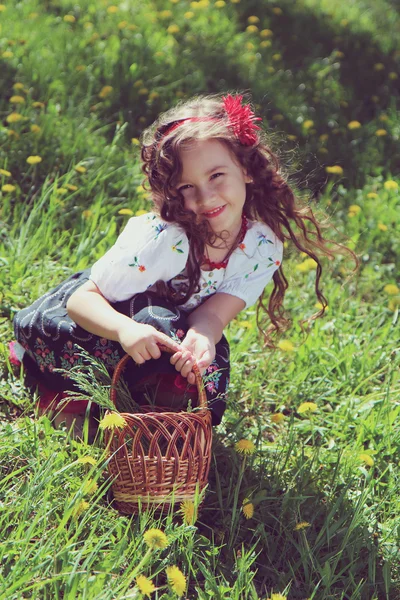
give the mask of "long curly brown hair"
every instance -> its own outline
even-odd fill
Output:
[[[333,244],[336,248],[335,252],[351,254],[356,264],[354,272],[358,269],[359,261],[356,254],[342,244],[323,238],[321,230],[330,226],[328,218],[318,221],[307,202],[295,196],[284,175],[277,155],[272,150],[267,134],[261,129],[258,133],[258,141],[250,146],[244,145],[238,140],[229,124],[229,119],[224,109],[223,94],[197,95],[187,101],[181,101],[176,106],[161,114],[157,120],[141,134],[142,169],[145,174],[144,187],[149,183],[155,211],[164,221],[178,223],[184,230],[188,237],[190,249],[186,270],[189,279],[185,290],[179,294],[168,283],[158,282],[158,291],[178,304],[184,304],[199,288],[201,259],[204,255],[206,244],[214,245],[217,237],[224,239],[224,231],[219,235],[213,234],[207,221],[185,210],[183,194],[176,189],[182,172],[182,164],[179,151],[200,140],[215,139],[226,145],[236,163],[244,168],[254,182],[246,185],[246,196],[243,213],[251,220],[261,221],[268,225],[282,242],[290,239],[300,252],[304,252],[317,263],[316,270],[315,293],[323,308],[307,319],[300,321],[301,327],[324,314],[327,301],[320,288],[322,266],[317,253],[326,255],[332,261],[336,255],[326,244]],[[259,299],[257,306],[257,327],[264,337],[265,346],[275,348],[271,334],[286,331],[291,321],[284,316],[283,302],[288,283],[281,266],[273,275],[274,287],[269,297],[268,307],[265,303],[265,291]],[[271,323],[264,329],[261,320],[261,309],[268,314]],[[171,128],[177,122],[192,117],[203,117],[198,121],[185,121],[175,128]]]

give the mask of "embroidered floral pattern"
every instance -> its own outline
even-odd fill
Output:
[[[183,254],[184,252],[185,251],[180,248],[178,248],[182,243],[183,240],[182,239],[170,248],[174,251],[178,253]]]
[[[118,363],[121,359],[119,352],[115,349],[114,344],[111,340],[107,340],[106,338],[101,338],[97,340],[94,346],[94,356],[102,360],[107,367],[115,368]]]
[[[273,241],[267,238],[266,235],[262,234],[263,233],[258,232],[257,240],[259,240],[258,242],[258,246],[268,243],[273,244]]]
[[[52,372],[55,366],[55,358],[54,351],[51,351],[50,349],[41,338],[37,337],[34,343],[34,352],[36,361],[41,371],[44,372],[46,368],[51,372]]]
[[[259,265],[259,263],[257,263],[253,268],[253,269],[249,274],[248,272],[245,276],[246,279],[251,275],[258,269]]]
[[[64,345],[59,355],[61,368],[68,370],[77,365],[83,365],[83,358],[77,354],[79,352],[79,348],[69,339]],[[66,373],[61,373],[65,380],[70,376]]]
[[[216,394],[218,390],[219,386],[219,381],[222,374],[222,370],[218,368],[218,364],[215,359],[207,369],[203,376],[205,380],[204,384],[206,389],[209,393]]]
[[[138,259],[137,257],[134,257],[134,259],[133,263],[130,263],[129,266],[133,267],[137,267],[140,272],[142,272],[146,271],[146,267],[143,265],[139,264]]]
[[[156,233],[156,235],[153,240],[157,240],[158,237],[162,232],[163,231],[167,229],[167,225],[161,223],[157,225],[152,225],[152,226]]]

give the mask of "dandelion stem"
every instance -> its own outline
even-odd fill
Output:
[[[237,527],[236,527],[238,519],[237,514],[237,508],[239,495],[242,481],[246,464],[246,460],[247,456],[245,454],[240,468],[237,484],[235,488],[233,504],[232,513],[232,518],[230,531],[230,535],[228,543],[228,547],[232,548],[237,536]]]

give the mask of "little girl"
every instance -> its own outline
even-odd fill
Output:
[[[162,114],[154,124],[143,132],[141,156],[153,203],[152,211],[130,219],[113,246],[92,267],[73,275],[14,316],[14,328],[17,341],[11,344],[13,362],[22,359],[26,373],[39,388],[42,410],[54,399],[58,401],[76,386],[67,375],[54,372],[55,368],[69,369],[83,361],[78,345],[102,361],[111,373],[124,354],[128,353],[139,367],[132,362],[123,374],[131,390],[144,382],[162,382],[163,388],[179,394],[195,382],[192,366],[196,362],[204,379],[213,425],[219,424],[225,409],[229,379],[229,346],[223,332],[230,321],[258,300],[257,323],[267,345],[273,348],[270,333],[284,330],[288,323],[282,313],[282,303],[288,284],[281,267],[284,239],[291,239],[298,249],[317,261],[316,294],[324,308],[311,319],[324,315],[326,300],[318,287],[322,270],[315,249],[333,258],[311,209],[296,202],[292,190],[279,171],[279,161],[268,146],[265,134],[254,122],[259,121],[241,95],[210,95],[195,97]],[[262,308],[268,313],[271,323],[265,332],[259,326],[259,313]],[[61,418],[85,408],[75,400],[61,414]],[[267,308],[263,305],[264,289],[272,279],[274,284]],[[165,344],[173,351],[172,355],[160,352],[159,344]],[[293,224],[301,230],[300,238],[292,229]],[[306,229],[306,221],[314,226],[315,232]]]

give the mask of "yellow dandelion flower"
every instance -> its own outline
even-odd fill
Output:
[[[112,5],[107,8],[107,12],[110,14],[114,14],[117,13],[119,9],[118,6]]]
[[[297,140],[297,136],[292,134],[288,134],[290,135],[287,135],[287,138],[291,141],[295,141]]]
[[[74,185],[70,184],[65,184],[65,187],[71,191],[77,191],[78,189],[78,187]]]
[[[127,24],[128,26],[128,21],[124,20],[120,22],[119,22],[117,26],[118,28],[122,30],[122,29],[126,28]]]
[[[247,321],[237,321],[237,325],[240,327],[247,329],[253,329],[254,325],[251,322]]]
[[[392,180],[389,180],[384,182],[384,188],[389,191],[392,190],[396,190],[398,189],[398,185],[396,181]]]
[[[181,571],[177,566],[171,566],[166,568],[166,571],[168,582],[172,589],[179,597],[183,595],[186,589],[186,579],[184,575]]]
[[[143,87],[138,90],[138,94],[141,95],[147,95],[149,92],[148,88]]]
[[[15,191],[16,187],[16,186],[9,184],[4,184],[1,189],[3,193],[4,192],[11,192]]]
[[[396,284],[388,284],[384,286],[383,291],[389,295],[397,295],[400,291]]]
[[[278,424],[284,421],[285,420],[285,416],[281,413],[275,413],[270,416],[272,422]]]
[[[308,413],[309,412],[313,412],[317,411],[318,407],[316,403],[310,402],[304,402],[298,407],[297,412],[300,414]]]
[[[387,135],[389,133],[384,129],[379,129],[375,131],[375,135],[379,137],[382,137]]]
[[[24,84],[20,82],[15,82],[12,87],[16,90],[20,90],[25,91],[24,86]]]
[[[82,216],[84,219],[88,219],[93,216],[93,212],[90,210],[85,210],[82,212]]]
[[[25,103],[25,98],[21,96],[18,95],[14,95],[13,97],[12,95],[9,101],[12,103],[16,104],[20,104]]]
[[[235,449],[238,453],[242,454],[249,455],[253,454],[255,452],[256,448],[254,444],[251,440],[244,439],[240,439],[235,445]]]
[[[304,120],[303,126],[305,129],[309,129],[309,128],[313,127],[314,123],[314,121],[312,120],[306,120],[305,122]]]
[[[77,166],[76,165],[75,170],[80,173],[84,173],[88,170],[85,167],[81,166]]]
[[[118,413],[111,412],[106,414],[100,422],[99,425],[100,428],[105,429],[124,428],[127,424],[125,419]]]
[[[73,519],[75,520],[85,511],[89,508],[90,504],[87,501],[81,500],[73,510],[72,515]]]
[[[321,134],[319,137],[320,141],[324,142],[328,140],[329,139],[329,135],[327,134]]]
[[[278,343],[278,347],[282,350],[286,352],[292,352],[294,351],[294,347],[293,343],[288,340],[280,340]]]
[[[6,10],[6,6],[4,4],[0,4],[0,12],[2,12]]]
[[[77,65],[75,68],[76,71],[78,72],[82,72],[86,70],[86,66],[84,65]]]
[[[83,487],[83,493],[89,495],[93,495],[98,489],[98,483],[91,479],[89,479],[85,484]]]
[[[357,129],[361,127],[361,123],[359,121],[353,120],[355,121],[350,121],[347,126],[349,130]]]
[[[76,22],[76,18],[72,15],[68,14],[63,17],[63,20],[68,23],[72,23]]]
[[[246,31],[249,33],[257,33],[258,31],[258,27],[255,25],[249,25],[246,27]]]
[[[93,457],[89,456],[84,456],[77,459],[77,463],[86,464],[96,465],[96,461],[97,462]]]
[[[23,116],[22,114],[16,112],[12,112],[6,117],[6,121],[9,123],[15,123],[25,118]]]
[[[304,521],[296,524],[293,530],[296,531],[304,529],[308,527],[310,527],[310,523]]]
[[[267,600],[287,600],[287,597],[282,595],[283,594],[276,593],[272,593],[270,598]]]
[[[359,459],[363,461],[367,466],[372,467],[374,464],[374,460],[370,455],[363,453],[359,455]]]
[[[272,10],[273,13],[277,15],[282,15],[283,13],[282,9],[279,7],[274,7]]]
[[[168,28],[167,27],[167,32],[172,35],[173,35],[179,32],[180,30],[179,26],[175,24],[170,24]]]
[[[149,96],[149,100],[153,100],[158,98],[161,95],[156,91],[152,91],[154,92],[151,92]]]
[[[314,307],[320,310],[322,310],[323,306],[322,303],[318,302],[316,302],[314,306],[316,306]],[[328,304],[325,308],[325,312],[328,312],[329,308]]]
[[[373,192],[371,192],[367,194],[367,197],[371,199],[374,199],[379,197],[377,193]]]
[[[393,80],[397,80],[398,78],[398,74],[396,72],[390,71],[388,75],[389,79]]]
[[[250,24],[255,24],[260,22],[260,20],[258,16],[257,16],[251,15],[253,16],[249,16],[248,19],[247,19]]]
[[[281,59],[281,54],[277,53],[276,53],[272,55],[272,59],[275,61],[277,61]]]
[[[246,519],[250,519],[253,517],[254,513],[254,504],[247,498],[246,497],[243,501],[242,506],[242,511]]]
[[[31,165],[34,165],[39,163],[42,162],[42,158],[40,156],[36,155],[31,155],[33,156],[29,156],[26,160],[27,163]]]
[[[159,12],[159,17],[162,19],[167,19],[172,17],[173,15],[172,11],[167,9]]]
[[[67,193],[69,191],[66,188],[62,187],[61,187],[56,190],[57,195],[58,194],[59,194],[63,195]]]
[[[271,37],[273,34],[272,30],[268,29],[264,29],[260,31],[260,36],[264,38],[269,37]]]
[[[376,63],[374,66],[374,70],[377,71],[381,71],[385,69],[385,67],[383,63]]]
[[[195,13],[191,12],[193,11],[188,11],[184,13],[185,20],[186,19],[190,19],[194,17]],[[225,5],[225,4],[224,0],[219,0],[215,3],[215,7],[220,8]]]
[[[33,125],[32,124],[30,128],[32,132],[33,133],[38,133],[42,130],[41,129],[38,125],[34,124]]]
[[[349,210],[356,213],[356,214],[360,213],[362,209],[361,208],[359,205],[354,204],[349,206]]]
[[[182,514],[183,520],[186,524],[191,525],[193,525],[197,519],[197,512],[194,503],[191,501],[184,501],[184,502],[180,504],[180,513]]]
[[[131,138],[131,143],[136,146],[140,146],[140,141],[139,139],[134,137],[135,138]]]
[[[389,310],[393,311],[394,312],[400,304],[400,297],[394,298],[389,300],[388,306]]]
[[[134,214],[132,210],[128,208],[123,208],[118,211],[118,214],[123,215],[127,215],[132,216]]]
[[[340,21],[340,25],[344,27],[348,25],[349,21],[347,19],[343,19]]]
[[[19,139],[20,136],[19,135],[17,132],[11,129],[7,129],[9,130],[5,130],[7,131],[7,135],[11,137],[12,136],[13,136],[17,139]]]
[[[162,549],[166,548],[169,544],[168,539],[164,532],[156,528],[152,528],[145,532],[143,536],[145,542],[150,548],[155,549]]]
[[[150,594],[153,593],[156,589],[150,578],[149,580],[146,576],[142,575],[139,575],[136,579],[136,584],[140,591],[144,596],[146,596],[150,597]]]
[[[237,4],[241,1],[239,0],[231,0],[231,3],[236,4]]]
[[[11,176],[11,172],[8,171],[0,168],[0,175],[6,176],[7,177]]]
[[[105,86],[104,85],[98,95],[101,98],[105,98],[110,95],[113,90],[113,87],[109,85]]]
[[[377,226],[379,230],[383,231],[387,231],[388,229],[388,227],[384,224],[380,223],[379,222]]]
[[[343,169],[342,167],[338,165],[333,165],[335,166],[329,166],[325,167],[325,171],[328,173],[333,174],[337,174],[342,175],[343,173]]]
[[[301,263],[297,265],[296,266],[296,270],[302,272],[307,272],[313,269],[316,269],[317,265],[317,263],[314,259],[310,258],[308,258]]]
[[[2,53],[2,57],[5,58],[12,58],[14,55],[15,54],[11,51],[5,51]]]
[[[135,216],[140,216],[148,213],[148,210],[140,209],[135,212]]]
[[[45,106],[44,102],[36,101],[32,103],[32,107],[37,108],[44,108]]]

